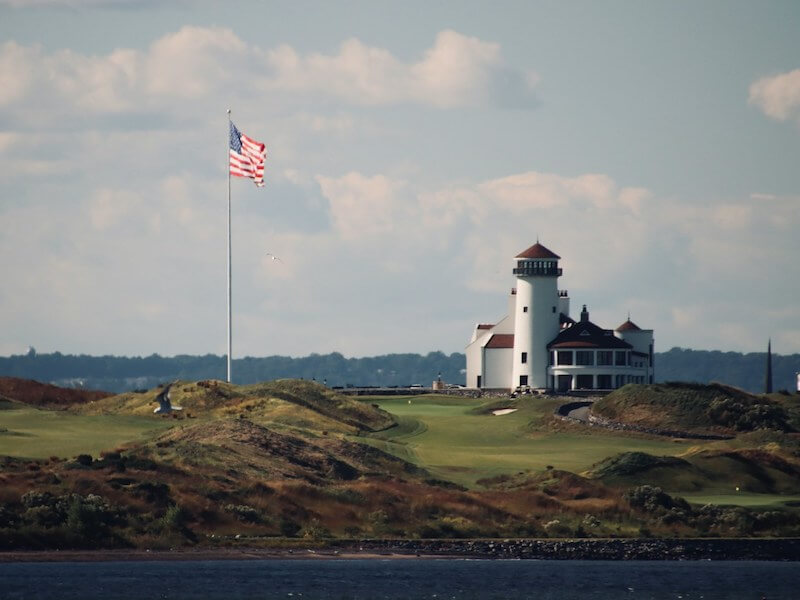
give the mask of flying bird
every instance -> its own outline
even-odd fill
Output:
[[[171,401],[170,390],[175,382],[173,382],[166,385],[162,391],[156,397],[155,401],[159,402],[159,406],[153,412],[156,414],[166,414],[172,411],[178,411],[182,410],[182,407],[171,405]]]
[[[272,257],[270,258],[274,261],[284,262],[279,257],[275,255],[270,253],[266,253],[267,256]]]

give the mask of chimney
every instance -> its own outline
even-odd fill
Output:
[[[580,314],[580,322],[588,322],[589,320],[589,313],[585,304],[584,303],[582,310]]]

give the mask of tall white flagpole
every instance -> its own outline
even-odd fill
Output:
[[[232,295],[231,291],[232,287],[231,260],[231,185],[230,162],[230,156],[228,158],[228,191],[227,214],[227,382],[231,383],[232,330]],[[231,110],[227,109],[228,121],[228,145],[230,155],[230,149]]]

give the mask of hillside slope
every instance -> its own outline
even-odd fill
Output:
[[[13,377],[0,377],[0,396],[5,398],[34,406],[53,409],[64,408],[74,405],[97,401],[112,395],[111,393],[102,391],[60,387],[32,380]]]
[[[709,384],[667,383],[648,385],[627,385],[612,392],[592,405],[591,412],[612,421],[654,429],[684,431],[694,433],[729,433],[769,429],[791,432],[790,417],[782,405],[766,397],[754,395],[739,389],[720,384]]]
[[[717,492],[731,493],[735,491],[743,493],[794,495],[800,494],[800,457],[773,443],[771,448],[705,449],[689,453],[681,457],[655,456],[639,452],[625,452],[600,462],[591,469],[587,475],[608,485],[618,487],[628,487],[645,484],[660,487],[672,493],[686,494],[701,491],[708,493]]]

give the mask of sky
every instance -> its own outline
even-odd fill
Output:
[[[268,146],[264,188],[243,177],[231,179],[233,357],[340,352],[346,356],[463,351],[477,322],[495,322],[505,315],[515,256],[538,240],[561,257],[559,287],[570,292],[573,316],[586,304],[594,323],[612,329],[627,319],[654,331],[656,351],[681,348],[752,352],[800,353],[800,3],[793,1],[736,1],[382,1],[0,0],[0,256],[0,355],[40,352],[125,355],[226,354],[228,109],[238,129]]]

